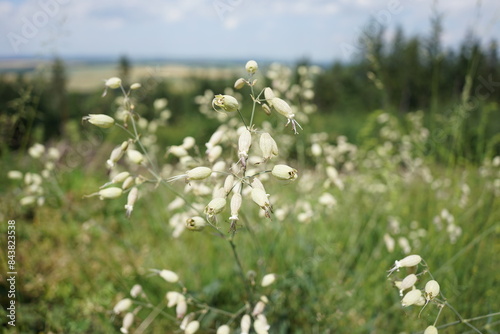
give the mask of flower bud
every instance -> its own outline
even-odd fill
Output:
[[[245,128],[239,137],[238,144],[238,151],[239,149],[238,155],[241,157],[248,157],[248,152],[250,148],[251,144],[251,134],[249,130]]]
[[[399,271],[399,268],[406,267],[412,267],[418,265],[422,260],[422,258],[418,255],[410,255],[400,260],[396,260],[394,265],[389,271],[388,277],[389,276],[395,271]]]
[[[210,176],[212,172],[212,171],[209,167],[205,167],[201,166],[202,167],[196,167],[190,170],[186,173],[187,177],[187,181],[194,180],[202,180]]]
[[[192,231],[199,231],[203,230],[206,224],[206,222],[204,218],[198,216],[194,216],[186,220],[186,228],[187,228]]]
[[[215,198],[211,200],[207,206],[205,208],[204,212],[209,216],[213,216],[221,212],[224,208],[226,204],[226,198],[222,198],[218,197],[220,198]]]
[[[271,115],[271,109],[268,104],[263,103],[262,106],[261,104],[263,110],[268,116]]]
[[[438,334],[438,331],[436,327],[432,325],[429,326],[425,329],[424,334]]]
[[[181,297],[177,302],[176,309],[176,315],[178,319],[182,319],[185,315],[187,311],[187,305],[184,295],[182,299]]]
[[[129,218],[133,210],[133,207],[138,197],[138,189],[135,187],[133,187],[130,191],[127,198],[127,203],[125,206],[126,212],[126,216]]]
[[[111,117],[107,115],[103,114],[89,114],[88,116],[84,116],[81,120],[87,121],[92,124],[99,127],[104,128],[109,128],[113,126],[115,122],[115,120]]]
[[[142,85],[139,83],[133,83],[130,87],[131,90],[135,90],[141,88]]]
[[[100,197],[101,200],[106,199],[112,199],[120,197],[122,194],[122,189],[117,187],[111,187],[100,190],[98,193]]]
[[[262,278],[261,285],[262,287],[266,287],[274,283],[276,279],[276,275],[273,273],[269,274],[267,274]]]
[[[118,314],[127,310],[131,307],[132,303],[132,301],[130,298],[126,298],[121,300],[114,306],[113,311],[116,314]]]
[[[216,334],[230,334],[230,327],[227,325],[223,325],[219,327],[218,328]]]
[[[268,104],[272,107],[272,99],[275,98],[275,95],[271,88],[267,87],[264,90],[264,96]]]
[[[181,330],[185,331],[189,323],[194,320],[195,314],[193,313],[189,313],[183,318],[179,327]]]
[[[164,269],[164,270],[159,271],[159,276],[163,278],[165,280],[170,283],[176,283],[179,279],[178,275],[174,272],[169,270]]]
[[[434,298],[439,294],[440,290],[440,286],[438,282],[434,280],[431,280],[427,282],[425,286],[425,291],[426,299],[429,300],[433,299]]]
[[[183,139],[183,142],[181,146],[182,147],[186,150],[193,148],[196,143],[196,141],[194,137],[188,136]]]
[[[113,177],[111,182],[114,183],[119,183],[123,182],[126,178],[130,176],[130,173],[125,171],[118,174]]]
[[[242,204],[242,197],[240,193],[234,193],[231,199],[230,205],[231,211],[231,217],[228,219],[233,220],[238,220],[239,218],[239,211]]]
[[[403,307],[410,306],[417,303],[421,298],[422,296],[422,291],[418,289],[416,289],[408,292],[403,298],[401,302],[401,303]]]
[[[259,188],[253,188],[251,192],[251,197],[254,202],[262,209],[265,211],[265,216],[270,219],[270,214],[272,211],[272,207],[269,201],[268,196],[265,191]]]
[[[276,97],[275,97],[271,99],[271,103],[275,110],[280,114],[288,118],[290,118],[294,116],[292,109],[288,104],[288,103],[281,99]]]
[[[246,71],[250,74],[254,74],[258,69],[258,65],[256,61],[252,60],[251,60],[247,62],[245,66]]]
[[[195,320],[190,322],[189,322],[185,330],[185,334],[193,334],[199,329],[200,325],[199,321]]]
[[[403,291],[408,289],[414,286],[414,285],[417,281],[417,277],[415,274],[411,274],[407,276],[406,276],[403,280],[399,285],[400,293],[401,297],[403,295]]]
[[[251,324],[251,320],[250,315],[246,314],[242,317],[240,324],[240,326],[241,334],[248,334],[250,329]]]
[[[273,157],[278,155],[279,151],[276,143],[269,133],[263,133],[260,137],[259,143],[261,151],[262,151],[263,157],[266,160],[270,159]]]
[[[297,170],[289,166],[285,165],[275,165],[272,170],[272,175],[281,180],[294,180],[298,177]]]
[[[34,196],[26,196],[20,199],[20,205],[23,206],[28,206],[34,204],[36,200],[36,197]]]
[[[134,298],[138,297],[143,291],[142,288],[142,286],[138,284],[136,284],[131,288],[130,293],[130,295]]]
[[[16,170],[12,170],[8,172],[7,175],[8,178],[14,180],[19,180],[23,178],[23,176],[22,172]]]
[[[111,168],[114,167],[115,163],[119,161],[123,155],[126,149],[124,151],[123,147],[123,143],[122,146],[116,147],[111,153],[110,157],[107,161],[106,163],[110,169]]]
[[[242,88],[243,88],[244,84],[245,86],[246,80],[242,78],[239,78],[239,80],[238,78],[234,84],[234,88],[238,90]]]
[[[212,163],[220,157],[222,153],[222,148],[220,145],[216,145],[218,146],[215,146],[211,149],[210,150],[207,156],[207,159]]]
[[[130,161],[136,164],[140,164],[144,161],[144,157],[142,153],[136,150],[130,149],[127,152],[127,156]]]
[[[39,159],[45,151],[45,146],[39,143],[36,143],[28,149],[28,153],[31,157],[35,159]]]
[[[176,145],[172,146],[168,149],[167,154],[172,154],[177,157],[180,158],[188,155],[187,149],[182,146],[174,146]]]
[[[124,317],[122,323],[122,327],[120,328],[120,332],[124,334],[128,334],[129,333],[129,329],[133,323],[134,319],[134,315],[132,312],[128,312]]]
[[[108,87],[114,89],[118,88],[120,87],[122,82],[120,78],[116,77],[112,77],[112,78],[107,79],[105,83],[106,87]]]
[[[167,300],[167,307],[172,307],[178,304],[178,302],[185,299],[185,296],[180,293],[176,291],[168,291],[165,296]]]
[[[257,334],[267,334],[270,327],[265,316],[263,314],[259,314],[256,318],[253,325],[255,330]]]
[[[218,94],[220,95],[216,95],[212,102],[212,106],[214,110],[218,111],[222,110],[226,112],[233,112],[239,109],[239,105],[237,99],[232,96],[228,95],[224,95]],[[219,109],[215,108],[218,107]]]
[[[124,181],[122,185],[122,189],[125,190],[131,187],[134,183],[134,177],[132,176],[128,176],[130,177],[127,177]]]
[[[254,316],[254,317],[264,312],[264,310],[268,301],[266,301],[268,297],[262,296],[266,299],[262,299],[257,302],[252,312],[252,316]]]

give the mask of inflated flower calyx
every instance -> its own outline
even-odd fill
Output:
[[[215,111],[222,112],[233,112],[238,110],[239,108],[239,104],[237,100],[232,96],[228,95],[224,95],[218,94],[220,95],[215,95],[215,97],[212,102],[212,106]]]
[[[187,218],[186,224],[186,228],[192,231],[200,231],[204,229],[206,225],[206,222],[204,218],[197,216],[195,216],[188,219]]]
[[[111,117],[107,115],[103,114],[89,114],[88,116],[84,116],[81,120],[86,121],[96,126],[103,128],[109,128],[113,126],[115,122],[115,120]]]
[[[297,170],[287,165],[279,164],[281,165],[275,165],[272,170],[272,175],[281,180],[294,180],[298,177]]]
[[[246,71],[250,74],[254,74],[258,69],[258,65],[256,61],[252,60],[251,60],[247,62],[245,66]]]

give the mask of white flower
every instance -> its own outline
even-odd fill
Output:
[[[144,161],[144,157],[142,153],[136,150],[130,149],[127,152],[127,156],[130,161],[134,163],[139,165],[140,164]]]
[[[252,316],[256,316],[262,313],[263,313],[264,310],[268,301],[267,297],[266,296],[262,296],[258,302],[256,303],[252,312]]]
[[[186,172],[187,177],[187,181],[192,180],[202,180],[208,177],[212,174],[212,169],[208,167],[207,167],[199,166],[201,167],[196,167]]]
[[[422,296],[422,291],[418,289],[416,289],[408,292],[403,298],[401,302],[402,306],[405,307],[413,305],[418,303]]]
[[[233,221],[238,220],[239,218],[239,211],[241,207],[242,203],[242,197],[240,193],[234,193],[231,199],[230,206],[231,212],[231,216],[229,219]]]
[[[107,115],[103,114],[89,114],[89,115],[82,118],[82,120],[87,121],[92,124],[99,127],[104,128],[109,128],[113,126],[115,122],[115,120],[111,117]]]
[[[108,79],[107,79],[105,83],[105,86],[110,88],[115,89],[120,87],[122,82],[120,78],[116,77],[112,77]]]
[[[238,156],[241,158],[247,158],[248,156],[248,152],[250,148],[251,144],[251,134],[249,130],[245,128],[239,137],[238,142]]]
[[[128,334],[129,333],[129,329],[133,323],[134,319],[134,314],[130,312],[129,312],[125,314],[125,315],[122,322],[122,327],[120,328],[120,332],[124,334]]]
[[[251,323],[251,319],[250,315],[246,314],[242,317],[240,324],[241,334],[248,334],[250,329]]]
[[[432,325],[429,326],[425,329],[424,334],[438,334],[438,331],[436,327]]]
[[[272,107],[272,99],[275,98],[275,95],[271,88],[267,87],[264,90],[264,96],[269,105]]]
[[[414,285],[417,281],[417,277],[415,274],[411,274],[407,276],[403,279],[403,281],[399,284],[398,288],[400,289],[400,293],[401,297],[403,295],[403,291],[408,289],[414,286]]]
[[[138,284],[136,284],[131,288],[130,295],[134,298],[135,298],[139,296],[142,292],[142,286]]]
[[[166,269],[159,271],[158,275],[168,282],[173,283],[174,283],[178,282],[179,278],[177,274],[175,272],[168,270],[164,270]]]
[[[121,188],[115,187],[111,187],[109,188],[102,189],[98,192],[98,196],[99,194],[101,200],[106,199],[112,199],[117,198],[121,196],[123,192]]]
[[[185,298],[186,297],[182,294],[176,291],[168,291],[165,296],[167,300],[167,307],[172,307],[178,304],[178,302],[184,300]]]
[[[135,90],[140,88],[142,85],[139,83],[133,83],[130,87],[131,90]]]
[[[274,97],[269,102],[276,111],[280,114],[286,117],[288,120],[285,126],[286,126],[291,123],[292,125],[293,130],[295,134],[298,134],[297,129],[297,125],[301,130],[302,128],[299,123],[295,120],[295,116],[293,112],[291,107],[288,104],[288,103],[281,99],[276,97]]]
[[[277,165],[275,165],[272,170],[272,175],[281,180],[294,180],[298,177],[297,170],[289,166],[281,164]]]
[[[212,106],[214,110],[220,112],[221,110],[227,112],[233,112],[239,109],[239,105],[237,99],[232,96],[228,95],[224,95],[218,94],[220,95],[215,95],[215,97],[212,102]]]
[[[126,216],[129,218],[133,210],[133,207],[138,197],[138,189],[135,187],[133,187],[130,191],[127,198],[127,203],[125,206],[126,212]]]
[[[23,178],[23,173],[19,171],[15,170],[12,170],[8,172],[7,175],[8,178],[14,180],[19,180]]]
[[[245,66],[246,71],[250,74],[254,74],[258,69],[258,65],[256,61],[252,60],[251,60],[247,62]]]
[[[226,204],[226,199],[224,198],[219,197],[211,200],[207,206],[205,207],[204,212],[209,216],[213,216],[221,212],[224,208]]]
[[[203,230],[206,225],[206,222],[204,218],[198,216],[194,216],[186,220],[186,226],[189,230],[194,231],[199,231]]]
[[[269,201],[268,196],[265,191],[265,190],[258,188],[253,188],[251,192],[251,197],[254,202],[262,209],[265,211],[265,216],[269,218],[270,218],[270,214],[272,211],[272,207]]]
[[[118,314],[127,310],[132,306],[132,300],[129,298],[125,298],[121,300],[114,306],[113,311],[116,314]]]
[[[396,260],[394,265],[389,271],[388,277],[389,276],[395,271],[399,271],[400,268],[405,267],[412,267],[418,265],[422,260],[422,258],[418,255],[410,255],[400,260]]]
[[[236,80],[234,84],[234,88],[238,90],[239,89],[240,89],[245,85],[246,81],[245,79],[241,78],[240,78]]]
[[[271,136],[270,134],[265,132],[260,137],[259,145],[263,155],[264,160],[268,160],[275,156],[277,156],[279,152],[278,149],[277,145],[275,141]]]
[[[230,334],[230,327],[227,325],[223,325],[219,327],[218,328],[216,334]]]
[[[270,329],[270,325],[268,323],[266,318],[263,314],[259,314],[256,318],[253,325],[255,330],[257,334],[267,334],[269,329]]]
[[[37,143],[36,142],[33,146],[28,149],[28,153],[32,158],[36,159],[40,158],[45,151],[45,146],[41,144]]]
[[[273,273],[269,273],[271,274],[267,274],[262,278],[261,285],[262,287],[266,287],[274,283],[276,279],[276,275]]]
[[[196,141],[194,137],[188,136],[183,139],[183,142],[181,146],[186,150],[193,148],[196,143]]]
[[[23,206],[28,206],[34,204],[36,200],[36,197],[34,196],[26,196],[20,199],[20,205]]]
[[[187,304],[185,298],[181,298],[177,301],[176,310],[176,315],[178,319],[182,319],[185,315],[187,311]]]
[[[193,334],[199,329],[200,325],[199,321],[195,320],[190,322],[189,322],[185,330],[185,334]]]
[[[424,289],[425,291],[426,300],[430,300],[434,298],[439,294],[440,290],[440,286],[438,282],[434,280],[431,280],[427,282]]]

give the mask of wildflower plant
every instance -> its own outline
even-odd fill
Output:
[[[401,273],[400,277],[392,278],[393,285],[399,290],[399,294],[401,298],[401,306],[405,308],[414,306],[420,308],[418,315],[419,318],[428,305],[434,305],[437,309],[437,313],[433,322],[424,329],[424,334],[434,334],[438,333],[438,329],[446,328],[455,325],[462,324],[469,327],[474,333],[483,333],[470,322],[491,317],[499,313],[492,313],[487,315],[466,319],[449,303],[442,291],[440,284],[433,276],[427,264],[421,256],[416,254],[412,254],[407,256],[400,260],[396,260],[393,266],[388,272],[388,277],[395,273]],[[458,319],[458,321],[448,323],[438,326],[439,319],[442,313],[445,308],[449,309]]]
[[[252,323],[256,333],[267,333],[270,327],[264,313],[269,300],[264,292],[276,279],[276,274],[262,273],[262,285],[257,285],[255,278],[256,274],[246,275],[235,244],[236,232],[243,226],[255,223],[247,221],[241,213],[246,208],[259,211],[267,219],[272,219],[274,211],[273,197],[266,189],[265,183],[273,182],[286,184],[295,181],[299,176],[298,170],[279,160],[280,152],[278,144],[272,135],[269,126],[259,127],[254,121],[257,112],[274,112],[285,121],[284,126],[290,125],[292,133],[297,134],[302,127],[296,119],[296,113],[287,101],[276,96],[270,86],[256,90],[258,80],[254,77],[259,68],[257,62],[250,60],[245,67],[248,76],[238,79],[234,85],[237,90],[249,89],[252,104],[249,116],[244,116],[239,94],[228,94],[228,90],[220,94],[213,94],[210,104],[212,114],[223,114],[225,122],[213,134],[205,146],[204,152],[197,147],[195,137],[185,137],[181,145],[173,145],[165,149],[165,157],[174,156],[176,163],[160,165],[150,149],[157,147],[148,145],[143,142],[147,135],[141,134],[143,119],[135,110],[133,92],[141,86],[134,83],[127,91],[119,78],[106,79],[104,95],[111,89],[121,90],[122,96],[117,117],[93,114],[83,117],[84,122],[109,130],[119,128],[127,134],[129,138],[116,146],[110,153],[106,165],[111,179],[86,197],[97,196],[102,200],[121,200],[124,204],[124,214],[128,217],[133,217],[133,209],[145,194],[165,187],[175,196],[168,206],[173,237],[179,237],[185,230],[198,232],[209,229],[229,244],[246,292],[242,305],[237,311],[232,312],[216,309],[198,300],[181,281],[176,273],[170,270],[152,270],[153,275],[157,275],[170,284],[178,284],[178,289],[172,288],[166,295],[167,307],[175,307],[175,317],[184,333],[195,333],[203,324],[202,319],[210,313],[226,318],[225,324],[218,327],[217,332],[225,333],[239,319],[241,332],[248,332]],[[148,308],[155,314],[158,307],[151,304],[146,295],[135,291],[115,306],[114,313],[124,313],[122,332],[127,333],[141,309]],[[137,332],[141,332],[146,324],[138,326]],[[133,306],[135,311],[125,313]],[[209,102],[205,97],[204,103]]]

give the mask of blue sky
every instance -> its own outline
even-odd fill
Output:
[[[340,0],[336,1],[314,0],[149,0],[0,0],[0,56],[15,57],[21,55],[49,56],[56,53],[63,56],[107,56],[116,57],[125,54],[133,58],[146,57],[162,57],[207,59],[234,58],[242,59],[293,60],[306,57],[314,61],[348,60],[356,50],[356,38],[371,16],[388,25],[388,39],[396,26],[401,25],[407,35],[416,34],[426,35],[430,30],[429,20],[435,0]],[[467,29],[472,29],[485,43],[494,37],[500,37],[500,1],[496,0],[437,1],[437,9],[444,14],[444,26],[443,43],[447,46],[456,45],[464,36]]]

